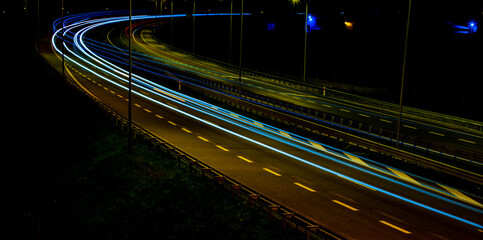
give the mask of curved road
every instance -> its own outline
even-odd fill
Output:
[[[392,174],[358,164],[356,160],[352,161],[343,152],[320,143],[307,144],[290,133],[252,120],[161,86],[166,76],[155,78],[153,73],[134,74],[133,119],[138,125],[178,147],[203,162],[282,204],[349,239],[481,239],[483,235],[482,199],[441,185],[439,189],[411,181],[412,177],[405,178],[403,172]],[[107,36],[115,34],[119,41],[123,42],[123,31],[109,30],[125,28],[127,18],[122,16],[109,18],[100,17],[94,13],[85,15],[74,15],[69,18],[66,46],[67,74],[74,84],[93,97],[98,99],[125,117],[127,113],[126,74],[122,52],[107,41]],[[55,36],[52,42],[58,57],[53,54],[51,47],[44,42],[41,49],[46,59],[54,66],[60,66],[60,39]],[[104,58],[102,54],[116,51],[120,57]],[[149,57],[137,52],[136,59]],[[141,20],[151,16],[136,16]],[[139,75],[147,75],[153,78],[146,79]]]

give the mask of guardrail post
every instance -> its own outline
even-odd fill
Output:
[[[285,212],[287,213],[283,213],[282,216],[283,216],[282,218],[284,229],[286,228],[286,223],[288,218],[289,220],[293,217],[294,213]]]
[[[280,205],[270,205],[269,207],[268,205],[269,211],[269,219],[272,220],[272,211],[277,211],[280,207]]]
[[[232,185],[231,186],[232,196],[234,196],[235,189],[237,191],[239,191],[241,187],[242,186],[238,184],[234,184]]]
[[[252,200],[258,200],[258,199],[260,196],[260,194],[252,194],[248,196],[249,198],[249,206],[251,209],[252,205]]]
[[[315,232],[316,230],[319,226],[317,225],[308,225],[310,226],[306,226],[307,232],[307,240],[310,240],[310,232]]]

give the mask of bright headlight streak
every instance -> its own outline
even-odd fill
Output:
[[[342,162],[338,160],[331,158],[331,160],[336,161],[338,162],[357,169],[368,173],[393,182],[413,189],[426,194],[432,195],[433,197],[437,197],[446,201],[448,201],[447,199],[443,198],[440,197],[434,194],[418,189],[406,184],[398,182],[381,175],[375,174],[364,169],[362,169],[356,166],[349,165],[345,162]],[[259,131],[253,131],[265,136],[270,137],[273,139],[289,144],[295,147],[301,148],[301,147],[292,143],[288,143],[288,142],[276,136],[275,137],[272,135],[268,136],[268,135]],[[304,150],[309,151],[323,157],[327,158],[327,155],[321,154],[317,152],[312,151],[311,149],[303,148],[301,149]],[[214,117],[220,118],[221,120],[226,121],[228,120],[223,119],[227,116],[215,116],[211,115]],[[453,204],[457,204],[464,207],[468,208],[467,206],[450,200]],[[478,212],[482,212],[481,211],[477,209],[471,208],[473,210]],[[231,124],[235,124],[233,122],[229,121]],[[148,80],[142,79],[145,81],[149,82]],[[179,94],[180,93],[174,92],[175,94]],[[195,102],[199,102],[196,99]],[[212,111],[212,108],[208,110]],[[203,111],[206,115],[207,113]],[[198,110],[197,108],[194,110]],[[337,155],[335,154],[335,156],[339,156]],[[169,89],[166,90],[170,91]],[[149,89],[144,89],[147,90]]]
[[[176,111],[192,118],[231,134],[264,147],[292,158],[310,165],[333,174],[342,176],[350,180],[377,190],[386,194],[422,207],[427,209],[444,215],[455,219],[481,228],[481,226],[477,224],[447,213],[441,211],[420,203],[389,192],[371,185],[364,183],[350,177],[343,175],[300,158],[271,147],[255,140],[251,139],[239,134],[233,132],[227,129],[222,128],[209,122],[187,113],[179,110],[170,106],[136,92],[134,92],[138,95],[146,99],[157,103],[174,111]],[[109,80],[101,76],[104,79],[124,89],[127,88]],[[90,70],[88,70],[98,76],[99,75]],[[87,70],[89,68],[82,67]],[[77,64],[79,63],[73,61]]]

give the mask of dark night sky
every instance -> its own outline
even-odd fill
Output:
[[[407,104],[414,106],[476,119],[483,119],[482,115],[473,110],[482,102],[479,91],[483,86],[482,60],[483,52],[482,45],[483,27],[473,36],[453,34],[448,22],[464,25],[471,18],[483,24],[483,1],[469,0],[461,0],[457,1],[413,0],[409,40],[406,93]],[[325,1],[313,0],[309,2],[310,12],[322,19],[322,31],[311,34],[308,39],[311,45],[309,59],[310,64],[309,75],[325,78],[339,81],[354,84],[388,88],[390,95],[397,96],[401,74],[402,50],[408,1],[404,0],[388,1],[376,0],[360,1],[353,0],[339,1]],[[245,12],[258,12],[263,10],[267,19],[284,19],[292,13],[305,11],[303,2],[295,7],[287,0],[245,0]],[[80,1],[64,0],[66,10],[72,13],[110,9],[128,9],[128,0],[86,0]],[[2,25],[8,25],[17,20],[24,20],[23,8],[25,1],[2,1],[0,5]],[[54,1],[40,1],[43,32],[50,32],[50,22],[60,15],[60,0]],[[197,0],[197,12],[202,12],[209,8],[214,10],[229,12],[229,0]],[[356,21],[354,32],[348,34],[341,31],[344,20]],[[154,4],[150,1],[133,0],[134,8],[154,9]],[[187,12],[183,8],[191,8],[192,1],[175,1],[175,12]],[[27,0],[29,15],[32,23],[36,15],[36,0]],[[249,50],[257,50],[256,46],[252,47],[247,43],[247,60],[251,60]],[[240,1],[235,1],[235,12],[239,7]],[[293,34],[289,34],[286,40],[290,42]],[[296,24],[290,20],[285,25]],[[247,42],[251,33],[247,30]],[[298,67],[293,72],[301,72]],[[346,69],[347,65],[354,66]]]

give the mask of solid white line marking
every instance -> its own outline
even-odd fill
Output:
[[[333,202],[345,207],[353,211],[359,211],[358,209],[346,204],[341,202],[337,200],[332,200]]]
[[[264,168],[262,169],[276,176],[282,176],[282,175],[267,168]]]
[[[402,232],[406,234],[410,234],[412,233],[408,231],[392,224],[385,221],[379,221],[379,222],[384,224],[390,227]]]
[[[297,182],[294,183],[294,184],[307,190],[311,192],[316,192],[316,190],[310,188]]]
[[[249,163],[253,163],[254,162],[242,156],[236,156],[239,158]]]

